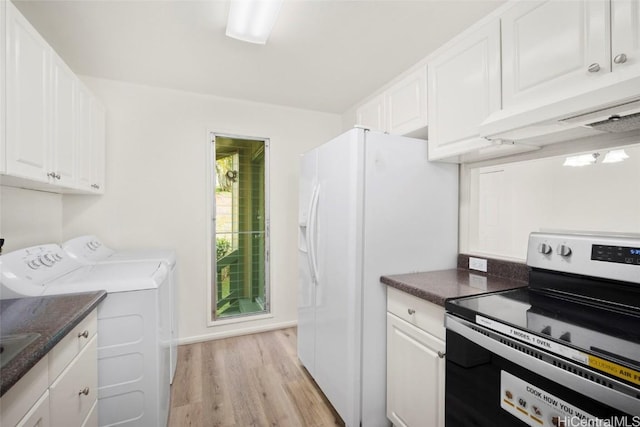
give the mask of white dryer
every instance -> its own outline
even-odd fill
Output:
[[[162,313],[168,313],[171,299],[168,266],[164,263],[156,261],[124,263],[83,265],[69,257],[59,245],[49,244],[20,250],[0,256],[0,299],[104,290],[109,294],[98,306],[98,414],[100,426],[167,426],[170,397],[169,377],[166,373],[170,368],[170,317]]]
[[[166,249],[115,250],[108,247],[94,235],[84,235],[69,240],[63,243],[62,247],[71,258],[83,264],[102,264],[157,261],[166,264],[169,270],[169,280],[171,300],[169,306],[170,310],[171,332],[169,380],[172,384],[177,364],[178,318],[178,304],[177,289],[178,285],[176,255],[174,250]]]

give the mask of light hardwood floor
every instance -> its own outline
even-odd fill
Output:
[[[296,341],[297,337],[295,327],[270,332],[180,346],[178,350],[178,364],[172,391],[169,427],[199,426],[204,427],[214,426],[227,427],[274,426],[309,427],[344,426],[343,422],[325,398],[297,358]]]

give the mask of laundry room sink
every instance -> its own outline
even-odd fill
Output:
[[[4,367],[8,363],[25,348],[41,336],[39,333],[24,333],[22,334],[16,334],[0,336],[0,368]]]

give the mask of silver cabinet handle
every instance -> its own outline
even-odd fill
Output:
[[[79,332],[77,336],[79,338],[88,338],[89,334],[88,330],[84,330],[83,332]]]
[[[593,63],[588,67],[588,71],[592,73],[594,73],[600,71],[600,65],[597,63]]]
[[[86,387],[82,389],[78,392],[78,395],[83,395],[87,396],[90,392],[90,389],[87,387]]]
[[[100,185],[96,184],[91,184],[91,187],[95,189],[100,189]]]
[[[47,177],[55,178],[56,177],[56,173],[54,172],[49,172],[48,174],[47,172]]]
[[[61,180],[61,175],[57,173],[55,174],[55,178],[59,180],[60,178]]]
[[[415,312],[415,310],[410,308],[407,310],[409,315],[413,315]]]
[[[614,63],[618,64],[622,64],[626,62],[627,61],[627,57],[626,54],[622,53],[617,55],[614,58]]]
[[[437,353],[438,357],[442,359],[443,358],[446,356],[446,353],[439,351]]]

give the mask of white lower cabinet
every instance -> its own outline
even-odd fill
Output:
[[[75,359],[69,364],[63,372],[50,386],[50,410],[51,426],[81,426],[97,400],[97,336],[94,336]]]
[[[15,427],[50,427],[50,413],[49,408],[50,402],[48,389],[45,392],[24,417]]]
[[[97,311],[96,309],[74,328],[46,355],[9,390],[0,398],[0,427],[97,427],[97,391],[98,381],[97,358]]]
[[[411,427],[444,427],[445,342],[444,337],[444,308],[389,287],[388,298],[387,327],[387,416],[394,426]]]

